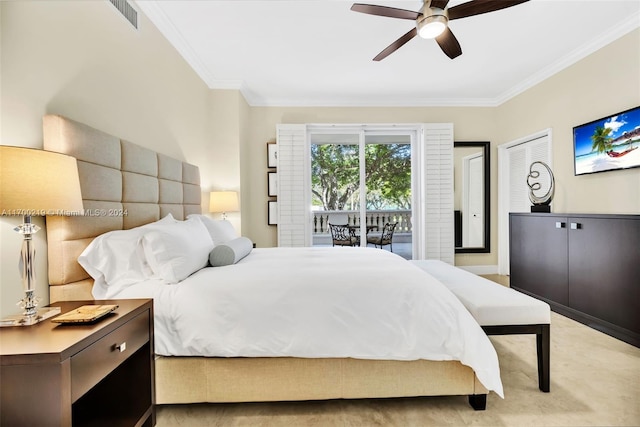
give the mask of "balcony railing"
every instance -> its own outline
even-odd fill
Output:
[[[411,210],[371,210],[366,212],[366,226],[377,226],[378,230],[382,230],[385,223],[397,223],[394,233],[412,233],[411,214]],[[330,214],[347,215],[348,225],[360,226],[360,216],[358,211],[346,211],[315,211],[313,221],[313,234],[316,235],[330,234],[328,226]]]

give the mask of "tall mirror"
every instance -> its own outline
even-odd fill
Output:
[[[454,142],[454,196],[455,240],[455,253],[490,253],[490,142]]]

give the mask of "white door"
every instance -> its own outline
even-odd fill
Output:
[[[528,197],[529,189],[527,181],[531,163],[535,161],[542,161],[552,168],[551,159],[551,128],[538,133],[498,146],[498,163],[499,167],[498,176],[498,237],[499,241],[498,252],[498,273],[504,275],[509,275],[509,212],[530,212],[531,203]]]

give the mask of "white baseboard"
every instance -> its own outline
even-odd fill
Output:
[[[456,266],[465,270],[475,274],[480,275],[498,274],[498,265],[474,265],[472,266]]]

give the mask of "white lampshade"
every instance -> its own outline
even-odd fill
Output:
[[[78,214],[82,212],[83,206],[76,159],[70,156],[58,153],[36,149],[7,146],[0,146],[0,215],[30,215],[34,216]]]
[[[235,212],[239,210],[238,197],[237,192],[233,191],[214,191],[210,193],[210,204],[209,211],[215,213],[220,213]]]

